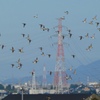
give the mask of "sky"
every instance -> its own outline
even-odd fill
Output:
[[[57,50],[57,44],[58,38],[54,35],[57,34],[58,18],[65,17],[65,20],[62,21],[62,32],[65,36],[64,40],[63,40],[66,69],[70,68],[72,65],[74,69],[81,65],[86,65],[91,63],[97,60],[100,60],[100,49],[99,45],[100,41],[99,36],[100,38],[100,32],[98,29],[100,26],[96,26],[96,22],[100,22],[100,8],[99,3],[100,5],[100,0],[47,0],[8,0],[10,1],[4,0],[0,0],[0,35],[1,33],[0,40],[0,80],[4,80],[8,78],[17,77],[31,76],[31,72],[35,69],[36,75],[42,75],[43,73],[43,67],[45,66],[47,71],[55,71],[56,60]],[[50,29],[48,33],[48,31],[44,31],[41,29],[39,24],[42,24],[46,27]],[[20,69],[17,68],[18,64],[17,62],[19,58],[22,64],[22,68]],[[70,38],[68,33],[68,29],[72,30],[71,31],[72,37]],[[92,47],[90,51],[86,50],[92,43],[93,49]],[[37,58],[39,59],[38,63],[34,64],[33,61]],[[20,53],[18,50],[23,47],[23,53]],[[28,34],[31,40],[30,44],[27,39]],[[13,54],[11,50],[11,49],[13,46],[15,50]],[[93,25],[89,24],[90,21],[93,21]],[[88,32],[89,36],[89,38],[85,37]],[[45,56],[40,55],[44,51],[45,55]],[[82,22],[86,17],[86,23]],[[23,23],[27,23],[25,27],[23,27]],[[42,52],[39,48],[39,46],[43,48]],[[50,59],[47,55],[48,54],[52,54],[51,55]],[[12,65],[11,67],[12,62],[15,65],[12,69]],[[72,56],[70,55],[75,55],[75,59],[74,60]],[[82,40],[80,40],[80,36],[83,36]],[[95,39],[94,39],[90,37],[95,36]],[[64,12],[68,11],[69,13],[67,14]],[[96,16],[96,20],[92,19]],[[25,34],[25,37],[22,36],[22,34]],[[2,50],[2,45],[4,45],[4,47]]]

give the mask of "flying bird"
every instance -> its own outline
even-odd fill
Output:
[[[21,69],[21,66],[18,65],[17,68],[20,69]]]
[[[17,62],[18,64],[22,63],[20,61],[20,57]]]
[[[44,56],[45,56],[44,52],[43,51],[41,55]]]
[[[29,43],[30,44],[32,40],[30,38],[28,39],[27,39]]]
[[[25,34],[22,34],[23,37],[25,37]]]
[[[33,62],[33,63],[37,63],[38,62],[38,58],[36,58]]]
[[[14,64],[11,64],[12,68],[14,67]]]
[[[64,14],[65,12],[68,16],[69,12],[70,11],[65,11]]]
[[[100,32],[100,28],[96,28],[99,30]]]
[[[40,25],[40,28],[44,28],[46,27],[42,24],[38,24]]]
[[[69,29],[66,30],[70,33],[72,31]]]
[[[27,37],[26,37],[29,43],[31,43],[32,40],[30,38],[29,33]]]
[[[84,36],[88,38],[89,37],[89,33],[88,33]]]
[[[88,47],[88,48],[85,49],[89,51],[93,48],[92,44],[91,43]]]
[[[38,18],[38,14],[32,17],[37,18]]]
[[[20,53],[23,53],[23,48],[19,48],[21,49],[18,49]]]
[[[91,19],[96,20],[97,20],[97,16],[95,16]]]
[[[93,25],[93,21],[90,21],[89,24],[92,25]]]
[[[19,63],[19,66],[22,67],[22,63]]]
[[[38,48],[42,51],[43,48],[41,47]]]
[[[70,39],[72,36],[72,34],[70,32],[69,35]]]
[[[93,39],[95,39],[95,33],[90,37]]]
[[[65,37],[63,34],[62,36],[63,40]]]
[[[96,26],[98,27],[100,23],[98,22],[96,22]]]
[[[73,72],[73,74],[76,74],[76,68]]]
[[[86,23],[87,21],[86,22],[87,18],[86,18],[81,22]]]
[[[75,55],[72,55],[73,58],[75,58]]]
[[[49,73],[51,76],[53,72],[51,71],[49,71]]]
[[[11,48],[12,54],[15,50],[14,47]]]
[[[49,32],[50,29],[48,28],[42,28],[44,32],[46,30]]]
[[[52,54],[47,54],[50,59],[51,55]]]
[[[26,25],[26,23],[22,23],[23,25],[23,29]]]
[[[80,38],[81,41],[83,38],[83,36],[79,36]]]

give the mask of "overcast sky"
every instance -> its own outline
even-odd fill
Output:
[[[47,72],[48,71],[54,71],[55,69],[56,62],[57,44],[57,36],[52,36],[56,34],[58,22],[57,18],[59,18],[65,16],[65,20],[62,21],[63,28],[62,26],[62,32],[65,36],[64,40],[64,49],[65,59],[66,69],[70,68],[72,65],[74,69],[81,65],[86,65],[100,59],[100,45],[99,47],[100,39],[100,31],[97,29],[100,28],[100,25],[96,26],[96,22],[100,22],[100,0],[0,0],[0,76],[1,80],[5,80],[3,79],[8,78],[15,77],[31,76],[30,72],[34,69],[36,71],[36,75],[41,75],[43,72],[43,67],[45,64]],[[45,27],[50,29],[50,31],[44,31],[41,29],[39,24],[41,24],[45,25]],[[19,58],[22,64],[22,68],[20,69],[17,68],[18,64],[17,62]],[[70,39],[67,29],[71,30],[72,37]],[[37,57],[39,60],[37,64],[32,63]],[[20,53],[18,50],[23,47],[23,53]],[[90,50],[85,50],[92,44],[93,48],[90,48]],[[30,44],[27,39],[28,35],[31,40]],[[12,54],[11,48],[14,47],[15,50]],[[44,51],[45,55],[45,56],[40,55]],[[86,23],[82,22],[86,17]],[[27,23],[25,27],[23,27],[23,23]],[[39,48],[39,46],[43,48],[42,52]],[[50,59],[47,55],[48,54],[52,54],[51,55]],[[85,37],[88,32],[89,36],[90,37]],[[92,20],[94,24],[89,24]],[[80,40],[80,36],[83,36],[82,40]],[[12,68],[11,64],[12,64],[16,65]],[[75,58],[74,58],[70,55],[75,55]],[[68,10],[68,14],[64,13]],[[25,34],[25,37],[22,36],[22,34]],[[2,50],[2,45],[4,45],[4,47]],[[95,17],[96,15],[96,19],[92,19]],[[92,38],[94,35],[95,39]]]

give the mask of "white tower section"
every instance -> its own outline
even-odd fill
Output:
[[[43,71],[43,85],[42,83],[43,88],[47,88],[47,84],[46,75],[46,66],[44,64]]]

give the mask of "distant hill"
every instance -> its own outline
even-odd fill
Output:
[[[93,82],[94,81],[99,81],[100,79],[100,60],[96,60],[98,61],[95,61],[87,65],[82,65],[78,67],[77,66],[76,73],[77,74],[73,74],[72,71],[68,71],[67,69],[67,74],[72,76],[72,80],[68,80],[68,83],[74,83],[81,82],[86,83],[87,82],[87,78],[88,80]],[[17,78],[12,79],[14,80],[10,79],[7,79],[3,81],[2,82],[2,83],[6,83],[11,84],[13,81],[13,83],[17,83],[21,82],[22,83],[26,82],[31,81],[32,77],[30,76],[26,76],[28,77],[23,77],[19,79]],[[47,74],[46,79],[47,79],[47,83],[50,84],[54,83],[53,82],[54,73],[51,75]],[[39,84],[42,84],[43,82],[43,76],[41,75],[42,76],[37,76],[36,79]]]
[[[83,65],[79,66],[76,70],[76,75],[73,75],[72,73],[72,78],[73,78],[72,82],[76,82],[74,81],[78,82],[82,82],[86,83],[88,81],[92,82],[95,81],[99,81],[100,79],[100,60],[98,60],[96,61],[91,63],[87,65]]]

